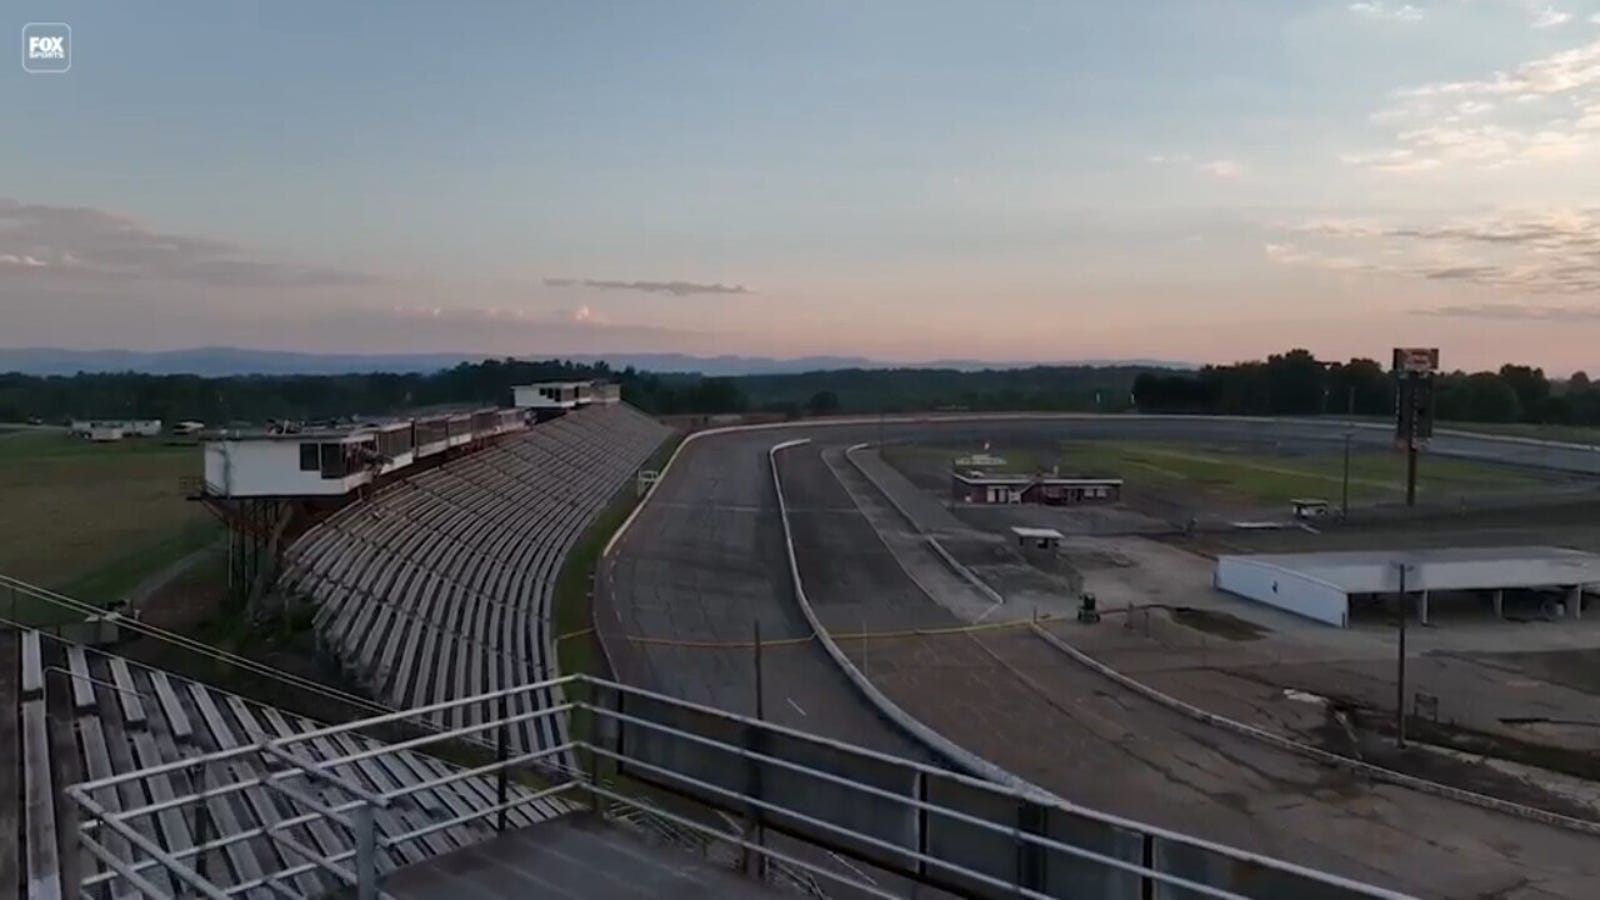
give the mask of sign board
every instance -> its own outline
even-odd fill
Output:
[[[1435,414],[1434,385],[1432,377],[1416,373],[1402,374],[1397,378],[1396,391],[1396,440],[1403,446],[1408,427],[1412,429],[1412,436],[1419,441],[1429,440],[1433,435]],[[1414,420],[1408,425],[1408,419]]]
[[[1413,348],[1393,348],[1393,370],[1397,373],[1430,373],[1437,372],[1439,368],[1439,348]]]
[[[1006,462],[1005,458],[984,453],[978,453],[961,457],[954,460],[955,466],[966,468],[980,468],[1004,466]]]
[[[1439,370],[1439,350],[1435,348],[1393,348],[1393,369],[1395,384],[1396,441],[1404,448],[1408,434],[1415,443],[1432,438],[1434,426],[1434,374]]]

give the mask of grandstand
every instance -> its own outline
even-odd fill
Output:
[[[318,636],[372,695],[394,708],[421,706],[532,682],[553,675],[552,593],[562,560],[588,524],[649,457],[669,431],[625,404],[606,404],[575,410],[483,450],[388,484],[367,501],[349,505],[306,533],[290,548],[281,587],[316,601]],[[519,723],[516,745],[523,751],[562,744],[556,719],[545,719],[542,737],[531,720]],[[455,708],[433,714],[435,725],[449,729],[478,721],[480,710]],[[518,701],[531,704],[536,698],[524,694]]]
[[[49,638],[36,631],[4,626],[0,628],[0,709],[18,713],[0,719],[0,898],[11,896],[21,880],[27,897],[52,898],[78,894],[80,880],[92,888],[105,873],[97,857],[80,849],[78,809],[64,791],[70,785],[138,772],[146,773],[99,792],[96,802],[110,811],[165,804],[218,785],[267,774],[246,758],[223,765],[185,766],[186,759],[315,731],[318,723],[124,658]],[[375,862],[384,872],[490,838],[495,832],[489,823],[470,821],[407,838],[428,824],[496,805],[498,783],[495,777],[468,776],[415,791],[413,800],[379,811],[373,826],[385,840]],[[305,816],[306,809],[279,790],[255,784],[204,800],[205,817],[171,809],[134,820],[143,835],[173,855],[196,865],[195,848],[219,838]],[[328,857],[352,851],[353,835],[318,819],[282,828],[280,839],[257,835],[212,849],[199,864],[229,883],[244,884],[303,864],[283,839]],[[463,775],[461,768],[422,753],[401,750],[331,765],[328,771],[376,793]],[[325,762],[367,752],[379,745],[367,737],[349,732],[305,740],[295,746],[303,760]],[[507,809],[508,824],[520,828],[573,809],[568,801],[538,797],[515,783],[508,786],[512,800],[527,801]],[[296,892],[309,897],[335,888],[327,873],[308,868],[289,882]],[[324,806],[336,806],[340,797],[314,781],[293,788]],[[121,860],[136,856],[116,832],[91,837]],[[115,879],[85,896],[138,896],[126,879]],[[157,870],[149,875],[159,889],[186,893]],[[271,896],[260,887],[245,896]]]

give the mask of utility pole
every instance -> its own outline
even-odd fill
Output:
[[[1414,406],[1415,390],[1417,382],[1414,377],[1407,377],[1405,381],[1404,400],[1411,408],[1404,417],[1404,439],[1407,465],[1406,470],[1406,507],[1411,508],[1416,506],[1417,455],[1416,424],[1417,411]]]
[[[1397,648],[1396,721],[1397,747],[1401,749],[1405,749],[1405,680],[1407,620],[1409,615],[1409,599],[1407,591],[1407,571],[1409,567],[1406,563],[1395,563],[1399,571],[1399,627]]]
[[[1341,504],[1341,518],[1348,520],[1349,506],[1350,466],[1351,444],[1353,432],[1348,426],[1344,432],[1343,461],[1343,470]]]
[[[1343,472],[1342,487],[1341,518],[1347,521],[1349,509],[1349,491],[1351,443],[1354,432],[1354,426],[1355,386],[1350,384],[1347,388],[1347,422],[1344,434]]]

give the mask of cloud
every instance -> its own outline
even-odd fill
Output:
[[[1531,23],[1531,27],[1537,29],[1544,29],[1557,27],[1569,23],[1573,18],[1572,14],[1557,10],[1553,7],[1546,7],[1536,13],[1535,17]]]
[[[603,325],[610,324],[606,318],[598,314],[588,305],[582,305],[566,313],[565,317],[571,322],[584,324]]]
[[[1243,165],[1236,160],[1226,159],[1218,159],[1198,165],[1200,170],[1219,178],[1228,179],[1234,179],[1240,177],[1244,171]]]
[[[1244,164],[1236,159],[1220,158],[1209,160],[1199,160],[1190,154],[1167,154],[1155,153],[1146,156],[1146,161],[1154,165],[1174,165],[1225,180],[1233,180],[1242,176],[1246,170]]]
[[[353,307],[337,314],[343,319],[375,323],[413,323],[419,327],[444,327],[499,331],[503,335],[522,333],[605,333],[640,336],[691,335],[699,332],[614,321],[587,305],[570,309],[546,309],[522,306],[428,306],[424,304],[394,304],[394,306],[371,306]]]
[[[1496,71],[1487,79],[1428,83],[1396,91],[1398,97],[1420,98],[1442,96],[1483,97],[1508,96],[1512,97],[1560,94],[1591,86],[1600,78],[1600,41],[1594,41],[1581,46],[1557,52],[1522,64],[1510,72]]]
[[[1299,245],[1288,243],[1269,242],[1263,245],[1265,256],[1274,262],[1286,265],[1303,265],[1330,270],[1347,271],[1372,271],[1375,267],[1351,256],[1338,256],[1307,249]]]
[[[1600,40],[1563,50],[1478,79],[1431,82],[1392,91],[1389,106],[1373,114],[1373,122],[1394,126],[1393,145],[1383,149],[1343,154],[1343,162],[1378,172],[1396,174],[1424,172],[1449,167],[1492,170],[1519,164],[1540,164],[1579,159],[1600,150]]]
[[[1389,22],[1412,23],[1421,21],[1425,14],[1421,8],[1407,3],[1397,4],[1368,0],[1368,2],[1358,2],[1350,3],[1347,8],[1350,12],[1364,19]]]
[[[127,217],[95,209],[22,203],[14,199],[0,197],[0,275],[23,273],[35,278],[128,280],[153,279],[211,287],[326,287],[376,283],[380,279],[364,274],[260,259],[241,247],[216,239],[161,233]]]
[[[1500,303],[1484,303],[1486,304],[1452,305],[1416,310],[1414,315],[1510,321],[1527,321],[1569,323],[1587,323],[1600,321],[1600,305],[1569,306],[1549,306]]]
[[[1501,0],[1501,4],[1520,11],[1529,16],[1529,26],[1534,29],[1549,29],[1564,25],[1574,20],[1574,16],[1570,13],[1557,8],[1545,0]]]
[[[630,281],[599,279],[546,278],[542,281],[546,287],[635,291],[649,293],[662,293],[680,297],[694,295],[748,295],[756,293],[742,284],[702,283],[683,281]]]
[[[1429,223],[1387,223],[1371,220],[1325,220],[1302,223],[1282,229],[1284,239],[1267,244],[1266,257],[1280,264],[1363,271],[1396,277],[1450,282],[1521,294],[1572,295],[1600,293],[1600,207],[1589,208],[1504,211]]]

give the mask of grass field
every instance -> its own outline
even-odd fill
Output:
[[[1002,447],[991,452],[1006,459],[1005,471],[1034,472],[1058,463],[1062,474],[1123,477],[1131,489],[1193,495],[1207,495],[1218,499],[1281,505],[1294,498],[1322,498],[1338,503],[1342,487],[1343,458],[1341,449],[1286,453],[1176,441],[1087,441],[1062,444],[1058,458],[1036,449]],[[1493,465],[1424,454],[1419,463],[1418,496],[1451,496],[1471,492],[1530,488],[1548,483],[1529,473]],[[1376,502],[1404,497],[1405,456],[1392,449],[1357,448],[1351,453],[1350,492],[1353,502]],[[919,449],[913,452],[951,456],[950,451]]]
[[[198,474],[200,455],[195,447],[170,447],[153,440],[131,440],[116,444],[93,444],[55,432],[12,433],[0,439],[0,572],[94,603],[107,604],[118,599],[143,578],[221,536],[221,529],[199,505],[184,500],[179,485],[180,476]]]
[[[1438,427],[1448,429],[1531,438],[1543,440],[1562,441],[1586,444],[1600,443],[1600,427],[1557,425],[1541,425],[1521,423],[1440,423]]]
[[[1441,421],[1436,424],[1437,429],[1470,432],[1492,435],[1503,435],[1553,441],[1559,441],[1584,444],[1600,444],[1600,426],[1450,421]],[[1364,421],[1383,423],[1392,423],[1392,417],[1372,416],[1357,416]]]
[[[603,647],[595,631],[590,582],[605,546],[642,499],[636,492],[636,485],[630,482],[622,487],[569,551],[558,574],[554,595],[553,625],[557,638],[557,673],[561,675],[584,674],[608,676]],[[682,440],[682,434],[673,434],[657,448],[643,468],[661,471]],[[574,710],[571,726],[572,735],[587,736],[591,733],[591,714],[586,710]],[[590,772],[598,771],[597,760],[590,758],[585,765]]]

